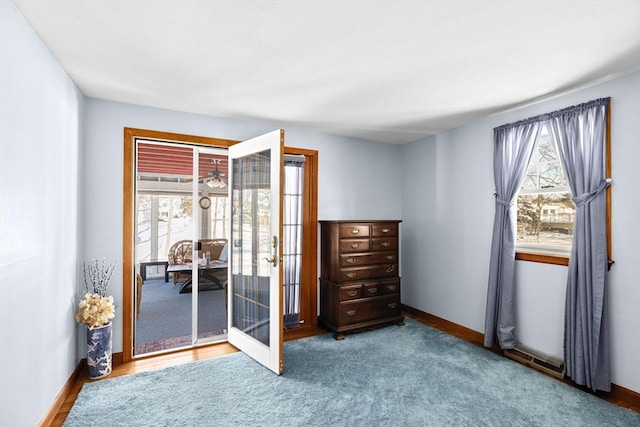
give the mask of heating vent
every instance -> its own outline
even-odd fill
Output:
[[[564,362],[561,360],[520,344],[517,344],[515,348],[513,349],[504,350],[505,356],[558,378],[563,379],[565,374],[565,369]]]

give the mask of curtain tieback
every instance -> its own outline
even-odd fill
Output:
[[[582,195],[577,196],[572,199],[576,206],[577,207],[581,207],[590,202],[598,195],[602,192],[609,186],[611,185],[611,178],[607,178],[602,180],[598,187],[593,191],[586,193],[580,194]]]
[[[513,202],[509,201],[507,201],[501,198],[495,193],[494,194],[495,198],[497,203],[506,207],[509,208],[513,205]]]

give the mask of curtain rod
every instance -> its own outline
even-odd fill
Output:
[[[580,104],[560,109],[550,113],[546,113],[511,123],[501,125],[494,128],[494,132],[505,129],[542,121],[578,110],[584,110],[590,108],[609,104],[611,97],[601,98]]]

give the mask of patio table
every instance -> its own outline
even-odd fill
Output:
[[[224,271],[225,275],[228,264],[227,262],[215,260],[207,264],[198,264],[199,278],[205,278],[213,283],[210,284],[199,282],[199,291],[218,289],[223,289],[224,285],[218,276]],[[176,264],[168,266],[167,271],[169,273],[173,272],[191,274],[192,272],[192,264]],[[179,293],[187,293],[192,292],[192,277],[190,276],[181,286]]]

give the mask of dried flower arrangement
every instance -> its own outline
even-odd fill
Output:
[[[103,297],[98,294],[85,293],[85,299],[81,300],[78,305],[78,310],[75,317],[79,323],[86,323],[88,328],[92,329],[106,325],[115,315],[115,310],[114,301],[112,296],[107,296]]]
[[[78,310],[75,316],[77,322],[82,323],[86,323],[89,329],[100,327],[108,323],[115,316],[115,310],[114,301],[112,296],[106,296],[106,291],[115,267],[115,263],[106,264],[104,258],[101,263],[96,258],[89,262],[83,262],[83,268],[85,288],[85,298],[78,303]]]
[[[106,296],[106,290],[112,275],[115,268],[115,262],[106,264],[104,257],[100,263],[96,258],[89,262],[83,262],[83,268],[85,288],[85,292],[97,294],[103,297]]]

